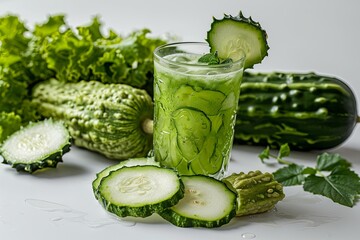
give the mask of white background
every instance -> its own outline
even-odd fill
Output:
[[[360,221],[360,204],[352,208],[343,207],[322,197],[303,192],[300,186],[284,188],[287,196],[272,212],[254,216],[235,219],[229,224],[217,229],[184,229],[175,227],[155,216],[136,223],[115,220],[106,214],[93,197],[91,183],[96,173],[113,162],[97,154],[73,147],[71,152],[65,155],[63,163],[56,169],[32,175],[19,173],[5,165],[0,165],[0,229],[1,239],[104,239],[108,238],[131,239],[167,239],[180,240],[219,239],[223,240],[244,239],[306,239],[358,239],[360,232],[358,225]],[[16,14],[31,26],[36,22],[44,21],[49,14],[65,13],[69,24],[73,26],[90,23],[92,17],[96,15],[100,16],[105,28],[112,28],[123,35],[135,29],[150,28],[154,35],[170,34],[184,41],[204,41],[213,16],[220,19],[224,13],[235,15],[240,11],[258,21],[267,32],[270,47],[269,56],[254,69],[261,70],[310,71],[339,77],[353,89],[359,103],[360,91],[360,13],[360,2],[355,0],[311,0],[292,1],[286,0],[188,0],[176,1],[154,0],[143,1],[137,0],[126,1],[104,0],[63,0],[59,1],[43,0],[0,0],[0,16],[9,13]],[[234,146],[230,171],[246,171],[258,169],[265,171],[274,171],[278,166],[264,166],[257,157],[262,148],[243,146]],[[360,131],[357,126],[350,138],[341,146],[330,151],[339,153],[353,163],[354,169],[360,174]],[[318,153],[314,152],[308,153],[293,152],[289,160],[312,166]]]

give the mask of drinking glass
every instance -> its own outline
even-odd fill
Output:
[[[222,178],[227,169],[232,149],[236,113],[242,78],[245,54],[240,60],[211,65],[198,62],[199,58],[210,51],[208,44],[200,42],[181,42],[160,46],[154,52],[154,157],[162,166],[174,168],[182,175],[200,174],[218,178]]]

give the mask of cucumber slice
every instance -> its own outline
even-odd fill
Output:
[[[204,143],[204,145],[198,155],[195,157],[191,163],[191,170],[196,174],[206,173],[206,174],[210,176],[214,176],[218,174],[222,175],[224,173],[220,171],[222,169],[223,165],[223,157],[220,152],[218,155],[219,149],[216,149],[218,139],[217,139],[215,135],[209,135],[206,139]]]
[[[0,153],[4,159],[3,163],[8,164],[19,171],[24,171],[32,173],[40,169],[49,168],[55,168],[59,162],[62,162],[62,156],[70,150],[71,140],[70,134],[62,122],[49,119],[47,120],[31,123],[13,134],[4,142],[0,149]]]
[[[174,95],[174,103],[177,108],[182,108],[184,107],[193,108],[203,112],[208,116],[217,115],[222,107],[223,102],[226,97],[223,92],[212,90],[196,90],[192,87],[187,85],[182,85]]]
[[[98,173],[96,175],[96,179],[92,182],[92,186],[95,197],[98,198],[98,188],[102,179],[110,174],[110,172],[119,169],[123,167],[139,166],[146,165],[151,165],[160,166],[160,164],[153,159],[155,158],[133,158],[126,160],[116,164],[107,167]]]
[[[246,56],[244,68],[251,68],[255,64],[260,63],[268,54],[269,47],[267,41],[267,34],[258,22],[253,21],[251,17],[247,18],[240,12],[237,16],[225,15],[223,19],[215,19],[211,25],[211,29],[208,31],[206,40],[209,44],[212,52],[217,52],[219,58],[224,59],[230,58],[234,61],[238,60],[243,57],[244,52]]]
[[[211,123],[208,117],[202,112],[194,109],[186,108],[182,108],[177,110],[173,112],[173,120],[175,127],[177,131],[177,140],[178,146],[184,157],[190,162],[199,152],[202,148],[207,136],[211,130]]]
[[[184,198],[180,200],[178,204],[159,213],[159,215],[174,225],[181,227],[206,227],[208,228],[219,227],[227,223],[235,216],[237,203],[236,201],[237,195],[234,191],[227,187],[225,183],[210,177],[202,175],[193,175],[191,176],[182,176],[182,180],[185,186],[185,194]]]
[[[123,167],[117,170],[109,172],[111,173],[102,179],[99,186],[98,196],[100,202],[106,210],[120,217],[132,216],[135,217],[146,217],[151,215],[155,212],[163,211],[163,210],[176,204],[184,195],[184,186],[176,172],[170,169],[162,168],[155,166],[133,166],[131,167]]]

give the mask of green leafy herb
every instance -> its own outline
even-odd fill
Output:
[[[284,160],[283,158],[289,156],[290,154],[290,146],[289,148],[288,144],[284,144],[282,145],[281,145],[280,149],[277,155],[278,156],[271,154],[269,146],[264,149],[259,155],[259,157],[264,164],[265,160],[266,159],[270,159],[270,157],[276,159],[279,163],[286,164],[291,164],[291,163]]]
[[[279,169],[273,173],[276,180],[285,186],[302,185],[304,190],[309,192],[327,197],[333,201],[342,205],[350,207],[354,206],[360,193],[360,177],[355,172],[350,169],[351,165],[349,162],[338,154],[332,153],[323,153],[318,155],[316,165],[315,167],[307,167],[283,160],[283,157],[289,156],[290,152],[290,148],[285,144],[280,147],[278,155],[274,155],[270,153],[270,148],[268,147],[262,152],[258,156],[264,164],[266,159],[275,158],[278,162],[278,163],[287,165],[287,166]]]
[[[273,174],[276,180],[285,186],[287,186],[300,185],[304,183],[305,177],[303,174],[304,167],[295,164],[291,164],[287,167],[285,167],[278,170]]]
[[[213,52],[205,54],[198,59],[198,62],[201,63],[205,63],[209,65],[224,64],[233,62],[232,61],[232,59],[228,58],[223,60],[218,57],[218,52],[216,51],[214,52]]]
[[[14,132],[21,128],[21,120],[20,116],[12,112],[11,113],[1,112],[0,113],[0,143],[3,141]]]

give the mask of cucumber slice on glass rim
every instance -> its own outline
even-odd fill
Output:
[[[62,157],[66,152],[70,151],[71,141],[71,136],[62,121],[54,121],[51,119],[47,119],[42,121],[31,123],[25,127],[15,132],[4,141],[0,148],[0,153],[4,159],[3,163],[8,164],[17,170],[32,173],[38,170],[46,168],[55,168],[59,162],[62,162]]]
[[[217,52],[219,59],[231,59],[234,61],[239,60],[245,53],[245,64],[244,68],[251,68],[256,64],[261,62],[268,54],[269,47],[267,41],[267,34],[258,22],[253,21],[251,17],[247,18],[241,12],[236,16],[226,15],[221,19],[214,18],[210,29],[207,33],[207,37],[206,41],[209,43],[211,52]]]

